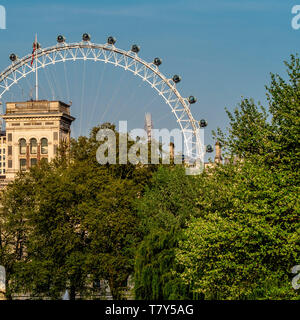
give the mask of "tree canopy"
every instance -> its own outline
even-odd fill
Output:
[[[58,157],[50,164],[43,163],[18,177],[5,191],[2,196],[2,210],[0,263],[8,269],[8,294],[25,293],[35,296],[49,296],[58,299],[67,287],[73,300],[77,294],[83,297],[91,295],[94,281],[102,279],[108,279],[113,298],[122,298],[122,292],[126,286],[129,275],[133,273],[134,249],[139,238],[136,211],[132,203],[143,193],[144,186],[151,176],[155,166],[113,165],[99,165],[96,159],[96,153],[99,143],[95,137],[101,126],[93,129],[89,138],[83,137],[72,141],[70,148],[63,146]],[[105,124],[105,126],[115,130],[114,126]]]
[[[20,293],[27,293],[33,296],[59,298],[67,287],[72,296],[91,297],[94,291],[94,282],[100,279],[108,279],[114,297],[121,300],[128,276],[134,273],[136,299],[299,299],[299,294],[291,286],[291,268],[300,264],[299,176],[300,106],[300,61],[298,56],[291,56],[290,61],[286,62],[287,72],[285,78],[271,73],[271,82],[266,88],[268,107],[258,104],[252,99],[244,98],[232,113],[228,111],[229,127],[226,133],[219,129],[214,134],[226,153],[224,163],[216,163],[199,176],[186,176],[184,166],[179,165],[105,164],[100,166],[96,159],[96,153],[100,143],[97,139],[97,131],[103,127],[116,131],[117,146],[121,138],[113,125],[107,124],[94,128],[89,137],[81,137],[71,142],[71,146],[62,146],[58,157],[49,164],[43,163],[18,177],[1,195],[0,228],[0,263],[7,268],[8,297]]]
[[[216,164],[210,169],[193,179],[192,188],[187,178],[175,179],[173,171],[167,170],[164,174],[164,179],[153,178],[155,183],[142,199],[138,210],[142,215],[151,216],[148,220],[148,231],[139,248],[136,260],[136,287],[137,297],[141,299],[179,299],[183,298],[204,299],[289,299],[300,298],[291,285],[291,268],[299,263],[299,236],[300,232],[299,217],[299,144],[300,79],[299,56],[292,56],[290,61],[285,63],[287,67],[287,79],[271,74],[271,84],[266,88],[269,108],[264,108],[261,104],[256,105],[253,99],[243,99],[233,113],[227,111],[230,121],[227,133],[218,130],[214,135],[226,151],[226,164]],[[170,292],[169,287],[172,279],[176,279],[176,290]],[[178,201],[178,205],[173,205],[172,198]],[[170,187],[165,181],[173,181]],[[158,228],[158,221],[164,221]]]

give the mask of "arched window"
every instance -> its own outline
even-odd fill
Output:
[[[27,148],[26,144],[26,140],[24,139],[20,139],[19,144],[19,151],[21,155],[26,154],[26,146]]]
[[[46,138],[42,138],[44,139],[41,139],[41,153],[44,154],[48,154],[48,140]]]
[[[30,140],[30,153],[33,154],[37,154],[37,140],[34,138]]]

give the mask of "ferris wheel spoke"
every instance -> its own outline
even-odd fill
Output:
[[[58,74],[57,69],[56,63],[55,62],[54,67],[53,73],[55,72],[54,76],[52,77],[55,79],[56,86],[58,91],[57,90],[59,97],[59,98],[63,100],[63,94],[61,90],[61,86],[59,84],[57,80],[58,78],[59,77],[55,76],[56,75]]]
[[[126,101],[125,105],[123,105],[123,106],[118,109],[120,109],[118,113],[115,115],[114,120],[115,121],[119,120],[118,119],[118,118],[124,109],[125,109],[129,106],[130,106],[132,102],[136,96],[137,90],[132,90],[131,94],[128,100],[127,98]],[[138,87],[139,89],[142,85],[142,84],[141,82]],[[132,121],[132,118],[131,119]]]
[[[81,100],[80,115],[80,136],[82,133],[82,126],[83,110],[84,99],[85,87],[86,70],[86,63],[85,59],[83,63],[83,67],[82,84]]]
[[[104,79],[104,75],[106,71],[106,67],[107,65],[105,64],[99,80],[99,83],[97,87],[97,91],[95,97],[94,102],[92,106],[92,110],[90,114],[90,117],[89,124],[93,118],[92,118],[94,115],[99,98],[99,96],[101,100],[102,95],[100,95],[100,93],[102,89],[102,84]],[[99,101],[99,105],[101,105],[100,103]]]
[[[64,39],[60,43],[55,46],[38,50],[36,64],[38,69],[61,62],[83,60],[100,61],[118,66],[130,71],[135,75],[140,77],[143,81],[148,83],[158,94],[157,96],[161,96],[171,109],[178,122],[183,134],[187,134],[185,122],[189,125],[189,129],[193,133],[191,138],[200,150],[201,144],[197,136],[196,132],[199,128],[199,124],[193,117],[190,108],[190,103],[194,103],[196,99],[189,99],[189,101],[181,96],[176,87],[176,83],[181,80],[179,76],[175,76],[171,79],[168,79],[160,72],[158,67],[161,63],[161,59],[157,58],[153,62],[149,63],[138,57],[139,48],[135,45],[130,52],[119,49],[114,46],[116,40],[110,37],[106,45],[90,43],[90,36],[85,34],[81,43],[66,43]],[[32,55],[30,54],[19,60],[12,60],[12,64],[2,72],[0,74],[0,99],[14,85],[24,78],[28,81],[28,75],[35,72],[36,69],[30,64]],[[48,76],[47,82],[53,95],[54,86],[58,87],[54,90],[63,97],[59,87],[56,83],[54,77],[54,85],[51,90],[50,80]],[[66,67],[65,71],[66,89],[68,97],[70,97],[70,92]],[[107,104],[106,113],[115,95],[114,93],[111,98],[111,102]],[[189,148],[190,152],[194,153],[194,149]],[[49,73],[52,73],[51,67]]]
[[[117,94],[121,87],[121,83],[124,79],[126,75],[126,73],[123,73],[123,74],[120,78],[117,86],[116,86],[114,91],[108,103],[107,104],[106,108],[100,120],[100,124],[108,111],[111,105],[113,100]]]
[[[66,85],[68,99],[68,103],[71,99],[70,96],[70,90],[68,78],[67,73],[67,66],[65,62],[64,64],[64,73]]]
[[[145,107],[141,110],[144,112],[157,100],[158,96],[155,96],[149,103],[145,105]],[[135,113],[134,117],[130,120],[133,120],[137,118],[137,114]]]
[[[47,81],[52,95],[52,99],[54,100],[55,98],[55,94],[53,86],[50,81],[46,67],[44,70],[45,76]]]

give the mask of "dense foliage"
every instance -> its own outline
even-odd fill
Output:
[[[30,172],[19,176],[13,184],[9,185],[2,196],[1,234],[0,263],[6,267],[8,275],[8,296],[18,293],[59,298],[67,287],[73,300],[77,294],[83,297],[92,295],[94,281],[102,279],[108,279],[113,298],[122,298],[122,292],[126,286],[128,277],[133,271],[134,249],[139,238],[136,211],[133,206],[134,200],[143,193],[144,186],[155,168],[129,165],[99,165],[95,156],[99,143],[95,137],[99,128],[94,128],[89,138],[82,137],[73,141],[70,150],[63,147],[60,151],[60,156],[51,164],[42,163],[39,167],[32,168]]]
[[[180,167],[176,167],[172,169],[166,168],[160,168],[153,178],[149,187],[147,187],[144,197],[138,203],[138,214],[141,225],[141,231],[143,234],[143,240],[138,249],[136,257],[135,274],[136,299],[154,299],[191,298],[190,292],[178,277],[174,275],[173,268],[176,268],[175,263],[175,249],[178,245],[179,235],[187,220],[191,218],[199,215],[199,211],[195,205],[195,200],[197,196],[196,182],[194,177],[186,176],[184,168]]]
[[[232,156],[238,156],[234,163],[219,167],[201,184],[205,191],[200,194],[199,201],[204,218],[192,220],[184,233],[184,239],[180,244],[176,254],[177,262],[184,267],[184,272],[178,275],[197,292],[204,294],[208,299],[281,299],[296,298],[297,294],[291,285],[291,268],[300,263],[300,254],[299,193],[300,89],[300,77],[299,58],[292,56],[291,61],[286,63],[288,70],[288,82],[276,74],[271,76],[271,86],[266,90],[270,107],[268,113],[263,109],[258,108],[253,101],[243,100],[239,109],[235,110],[234,115],[228,112],[230,123],[229,137],[227,137],[219,131],[219,138]]]
[[[47,296],[58,299],[67,287],[74,299],[76,295],[91,297],[94,280],[108,279],[114,298],[123,298],[122,293],[129,275],[134,273],[136,299],[299,299],[299,293],[291,287],[292,267],[300,264],[299,175],[300,151],[300,61],[298,56],[291,56],[291,60],[286,63],[287,79],[271,74],[271,84],[266,88],[269,108],[258,105],[251,99],[243,99],[233,113],[227,111],[230,123],[227,133],[218,130],[215,136],[226,152],[225,164],[215,164],[198,176],[187,176],[183,167],[179,165],[164,166],[148,165],[99,165],[95,156],[99,143],[95,137],[100,127],[93,129],[89,138],[83,137],[72,141],[70,149],[63,147],[59,156],[50,164],[42,163],[28,173],[21,175],[3,192],[1,202],[3,207],[0,213],[0,263],[7,268],[8,297],[18,293],[28,293],[32,296]],[[106,124],[101,127],[115,129],[112,125]]]
[[[180,196],[179,203],[189,203],[185,210],[191,214],[182,214],[182,207],[167,205],[160,193],[173,196],[165,182],[174,179],[174,172],[165,172],[165,181],[156,179],[156,184],[147,191],[140,206],[139,212],[145,215],[144,211],[156,221],[158,213],[168,221],[169,211],[174,216],[183,218],[180,226],[170,220],[176,231],[163,236],[165,227],[151,227],[156,224],[150,219],[147,234],[140,246],[137,257],[136,275],[137,297],[141,299],[161,298],[165,299],[189,297],[204,299],[286,299],[299,297],[291,285],[291,268],[300,263],[299,189],[300,93],[300,58],[292,56],[291,61],[286,63],[288,74],[287,81],[277,75],[271,75],[271,85],[267,89],[267,96],[270,107],[268,112],[262,105],[257,106],[252,99],[244,99],[232,114],[227,110],[230,122],[227,135],[220,130],[214,135],[227,151],[226,165],[217,165],[200,176],[196,177],[191,189],[184,178],[177,185],[177,191]],[[175,279],[178,285],[177,290],[169,291],[170,279]],[[163,257],[168,257],[168,263],[164,263]]]

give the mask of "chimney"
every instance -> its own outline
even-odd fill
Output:
[[[219,141],[217,141],[215,145],[216,154],[215,159],[215,163],[219,163],[223,160],[222,158],[221,149],[221,145]]]
[[[174,150],[175,146],[173,142],[171,142],[170,145],[170,158],[171,162],[174,162]]]

